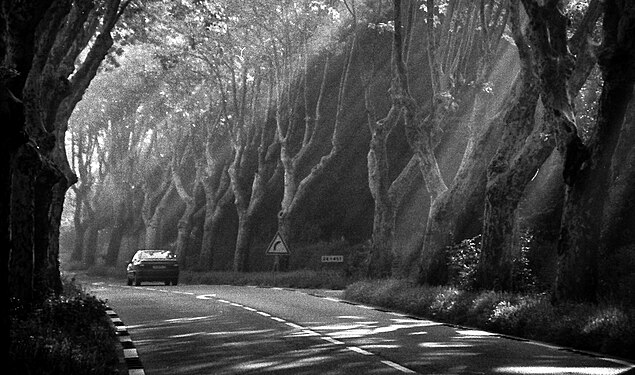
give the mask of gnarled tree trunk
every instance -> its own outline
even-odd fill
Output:
[[[610,199],[612,162],[616,148],[622,135],[623,126],[633,126],[623,124],[627,107],[632,98],[635,78],[635,2],[608,0],[605,3],[605,13],[603,23],[604,39],[598,59],[604,80],[600,102],[596,129],[587,147],[574,150],[567,149],[567,157],[576,159],[568,164],[565,159],[565,170],[572,165],[576,168],[570,172],[567,186],[560,237],[558,246],[559,256],[559,264],[556,291],[556,297],[562,299],[587,300],[597,300],[600,282],[604,276],[601,272],[610,272],[603,260],[601,269],[599,265],[600,256],[610,258],[615,249],[603,248],[600,242],[602,230],[610,222],[610,218],[605,217],[607,200]]]

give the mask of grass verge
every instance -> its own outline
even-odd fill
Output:
[[[64,280],[65,289],[61,296],[48,298],[40,307],[29,311],[19,306],[10,306],[10,340],[8,360],[8,374],[53,374],[80,375],[86,374],[107,375],[119,374],[121,367],[118,342],[110,321],[106,313],[106,306],[104,302],[86,293],[72,281]]]
[[[582,350],[592,351],[629,359],[635,359],[635,311],[617,306],[572,303],[552,304],[547,294],[517,294],[488,291],[480,292],[468,292],[447,286],[439,287],[419,286],[403,280],[386,279],[384,280],[361,281],[349,285],[343,294],[345,299],[392,309],[429,318],[442,322],[473,327],[499,333],[541,341]]]
[[[298,271],[281,272],[277,272],[274,278],[273,272],[261,272],[243,273],[226,271],[228,272],[203,272],[181,271],[179,281],[186,284],[233,285],[272,286],[293,288],[314,289],[344,289],[349,281],[338,271],[326,271],[296,270]]]

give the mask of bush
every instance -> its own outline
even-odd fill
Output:
[[[39,308],[29,309],[14,303],[10,308],[10,316],[9,373],[22,374],[26,373],[49,374],[117,374],[119,370],[119,355],[116,336],[105,311],[106,307],[104,302],[85,293],[72,283],[66,283],[63,294],[58,297],[49,297]]]
[[[571,303],[553,304],[548,293],[506,293],[491,291],[464,291],[454,286],[436,287],[416,285],[404,280],[389,279],[385,280],[362,281],[351,284],[344,292],[344,298],[355,301],[397,310],[447,323],[469,326],[509,335],[549,342],[568,347],[599,352],[631,359],[635,358],[635,311],[622,308],[618,306]]]
[[[449,279],[449,284],[465,290],[473,290],[476,284],[476,274],[481,254],[481,234],[473,238],[464,240],[457,244],[447,247],[446,251],[448,259]],[[521,244],[519,253],[513,259],[512,282],[513,290],[519,292],[527,292],[536,290],[536,279],[530,266],[528,256],[530,249],[531,235],[527,232],[521,236]]]
[[[458,244],[448,247],[446,250],[449,260],[450,283],[463,289],[470,290],[474,287],[477,268],[481,250],[481,237],[480,235],[471,239],[467,239],[462,241]]]

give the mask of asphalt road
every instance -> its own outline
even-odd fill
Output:
[[[148,375],[199,374],[492,374],[623,374],[635,365],[616,359],[587,355],[544,344],[503,337],[483,331],[450,326],[393,312],[378,310],[368,306],[350,304],[335,298],[336,294],[323,291],[297,291],[272,288],[196,285],[164,286],[159,284],[130,287],[123,282],[91,282],[85,285],[88,291],[107,302],[129,333],[143,366],[143,372]]]

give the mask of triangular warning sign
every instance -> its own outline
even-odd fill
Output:
[[[289,249],[279,232],[277,232],[267,249],[266,252],[267,255],[289,255],[290,253]]]

